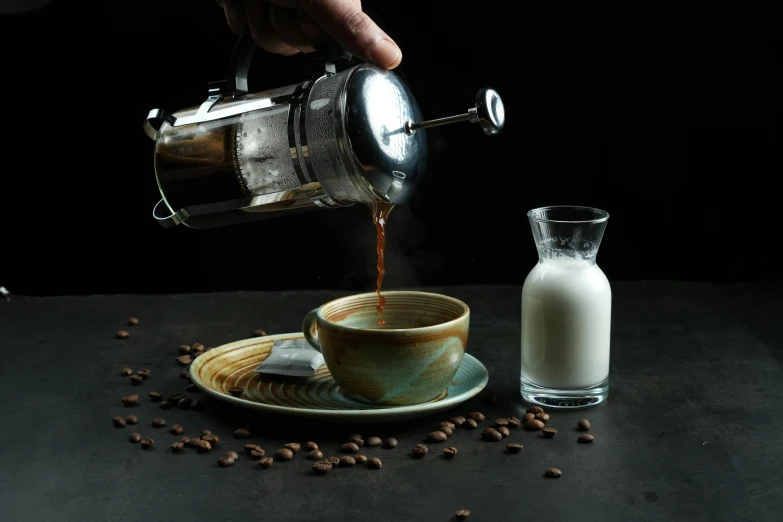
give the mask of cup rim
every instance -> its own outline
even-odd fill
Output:
[[[557,223],[580,224],[595,224],[604,222],[608,220],[610,216],[608,212],[597,208],[587,206],[575,205],[554,205],[535,208],[528,211],[527,214],[528,219],[537,223]],[[555,220],[536,217],[536,213],[556,209],[568,209],[593,212],[597,217],[593,219],[579,220]]]
[[[410,328],[369,329],[343,325],[334,322],[324,317],[322,312],[325,307],[331,304],[342,300],[376,296],[376,292],[367,292],[359,294],[352,294],[336,298],[324,303],[317,308],[316,315],[318,319],[328,323],[330,327],[340,330],[355,332],[367,330],[372,331],[374,335],[385,335],[405,333],[418,332],[436,328],[445,328],[457,324],[470,314],[470,309],[468,305],[459,299],[443,294],[431,292],[408,290],[396,290],[392,291],[381,292],[386,297],[403,294],[435,296],[447,300],[464,308],[463,312],[457,317],[448,321],[432,325]]]

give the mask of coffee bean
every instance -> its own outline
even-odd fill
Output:
[[[236,460],[240,459],[239,458],[239,455],[234,451],[229,451],[224,455]]]
[[[140,440],[140,444],[143,449],[148,449],[152,447],[154,443],[154,440],[149,438],[145,438]]]
[[[138,423],[138,418],[134,415],[130,415],[126,417],[125,420],[127,424],[133,425]]]
[[[543,413],[545,411],[539,406],[531,406],[527,408],[526,413],[531,413],[535,414],[539,413]]]
[[[452,446],[453,447],[448,447],[443,450],[444,455],[448,458],[452,458],[457,455],[458,451],[457,448]]]
[[[431,432],[427,435],[427,441],[432,442],[441,442],[446,441],[448,437],[447,434],[439,430]]]
[[[522,419],[523,423],[528,421],[530,420],[534,420],[536,414],[532,413],[526,413],[523,417]]]
[[[151,375],[151,371],[148,369],[140,369],[142,370],[138,370],[137,373],[138,375],[145,379],[149,378]]]
[[[131,375],[129,378],[131,383],[134,385],[139,385],[143,383],[143,379],[141,376],[137,375]]]
[[[148,394],[150,400],[154,402],[158,402],[162,400],[162,394],[159,392],[154,391],[150,391]]]
[[[524,429],[530,431],[535,431],[542,430],[545,426],[545,425],[542,421],[536,419],[525,422]]]
[[[189,438],[191,439],[186,443],[187,446],[198,449],[198,448],[200,444],[201,440],[198,436],[193,438]]]
[[[220,457],[217,462],[219,467],[228,467],[232,466],[235,462],[235,459],[232,458],[224,455],[224,456]]]
[[[522,450],[523,446],[522,444],[507,444],[506,447],[508,452],[511,453],[518,453]]]
[[[140,397],[136,394],[132,394],[126,396],[122,398],[122,403],[127,406],[135,405]]]
[[[348,436],[348,440],[352,439],[353,438],[363,439],[363,437],[362,435],[358,433],[355,433]]]
[[[354,458],[348,455],[340,457],[338,465],[342,467],[348,467],[353,466],[357,463],[356,462]]]
[[[452,430],[456,429],[456,425],[455,424],[448,421],[443,421],[441,422],[440,422],[437,429],[441,429],[443,427],[447,427]]]
[[[251,456],[258,458],[264,457],[265,455],[265,450],[264,450],[259,447],[258,449],[255,449],[250,452]]]
[[[545,471],[545,476],[549,478],[558,478],[562,476],[562,471],[556,468],[550,468],[546,470]]]
[[[267,335],[267,333],[262,329],[255,329],[257,330],[253,330],[252,333],[253,337],[262,337]]]
[[[278,461],[289,461],[293,459],[294,453],[290,449],[286,448],[280,448],[275,455]]]
[[[344,443],[341,447],[341,451],[345,453],[358,453],[359,451],[359,447],[356,443],[352,442]]]
[[[324,458],[323,454],[320,450],[316,449],[312,450],[308,453],[307,458],[311,460],[320,460]]]
[[[465,417],[457,416],[449,419],[449,422],[453,424],[456,428],[460,427],[466,421]]]
[[[327,473],[332,470],[332,464],[327,461],[318,461],[320,462],[315,462],[312,466],[313,471],[317,474],[322,475]]]
[[[131,317],[127,320],[127,324],[130,326],[138,326],[139,324],[139,319],[135,317]]]
[[[229,393],[233,396],[237,397],[243,394],[244,390],[244,388],[240,387],[232,387],[230,388],[229,389]]]
[[[132,443],[137,443],[141,441],[142,437],[139,433],[132,433],[129,437],[129,441]]]
[[[186,355],[191,353],[191,347],[188,345],[183,345],[185,344],[178,346],[178,352],[183,355]]]
[[[416,457],[421,457],[425,456],[428,451],[428,447],[426,445],[422,444],[416,444],[412,449],[412,454]]]
[[[495,420],[494,423],[496,427],[504,426],[508,426],[508,419],[506,418],[499,418]]]
[[[459,520],[466,520],[470,515],[470,510],[466,509],[461,509],[456,512],[455,515],[458,521]]]
[[[535,415],[535,417],[536,419],[541,421],[544,422],[548,421],[550,418],[549,414],[545,413],[539,413]]]
[[[588,431],[591,427],[591,426],[590,422],[586,419],[580,419],[577,423],[577,428],[582,431]]]
[[[205,349],[204,345],[201,343],[194,343],[192,346],[192,352],[196,352],[203,353]]]
[[[392,449],[395,448],[398,444],[398,442],[396,438],[387,438],[384,444],[384,448],[388,449]]]
[[[115,427],[124,427],[126,426],[126,422],[124,418],[119,416],[117,416],[112,419],[112,421]]]
[[[170,445],[173,452],[178,453],[184,451],[185,444],[182,442],[175,442]]]
[[[476,429],[478,426],[477,422],[474,419],[470,418],[465,421],[464,425],[463,425],[465,429]]]
[[[497,426],[497,431],[501,433],[501,435],[505,438],[510,436],[510,432],[508,428],[505,426],[499,426],[498,428]]]
[[[192,383],[186,387],[186,390],[189,392],[200,392],[200,389],[196,384]]]
[[[542,429],[542,433],[545,438],[550,438],[554,437],[557,433],[557,429],[549,427],[545,427],[547,428]]]
[[[261,449],[259,445],[250,443],[249,444],[245,444],[243,447],[246,453],[250,454],[253,450],[256,450]]]
[[[299,452],[301,448],[300,444],[298,443],[288,443],[284,445],[284,447],[289,449],[290,450],[295,454]]]
[[[170,428],[170,433],[174,435],[180,435],[184,432],[184,428],[181,425],[177,424]]]
[[[179,442],[181,442],[185,445],[190,445],[191,439],[190,437],[184,436],[185,437],[181,437]]]
[[[212,445],[207,441],[202,439],[202,440],[197,441],[196,446],[198,452],[203,453],[208,452],[212,450]]]
[[[191,406],[193,402],[193,399],[189,397],[183,397],[177,401],[177,406],[181,409],[185,410],[190,409]]]
[[[118,339],[127,339],[130,335],[128,331],[124,330],[119,330],[115,333],[115,337]]]
[[[185,366],[186,366],[192,363],[192,356],[188,354],[180,356],[176,359],[179,364]]]
[[[318,450],[319,448],[317,444],[314,442],[310,441],[306,443],[306,448],[309,452],[310,451]]]
[[[468,414],[469,418],[473,419],[477,422],[482,422],[485,420],[485,416],[482,413],[478,412],[472,412]]]
[[[592,443],[594,440],[594,436],[590,434],[583,434],[578,437],[578,442],[583,444],[588,443]]]
[[[327,461],[334,467],[338,465],[339,463],[339,457],[334,456],[330,456],[325,459]]]
[[[376,447],[381,445],[382,443],[382,439],[376,436],[372,436],[367,439],[366,444],[369,447]]]
[[[249,438],[251,435],[249,429],[245,428],[239,428],[241,429],[236,429],[233,433],[234,437],[237,438]]]
[[[190,380],[190,376],[189,369],[186,368],[186,369],[181,370],[180,375],[181,378]]]
[[[193,400],[190,405],[190,409],[192,410],[199,411],[204,409],[204,405],[201,401],[195,400]]]
[[[365,464],[367,461],[368,460],[366,456],[364,455],[358,455],[354,457],[354,459],[357,464]]]
[[[129,376],[133,374],[133,370],[130,368],[124,368],[123,370],[122,368],[120,375],[123,376]]]
[[[218,437],[214,435],[205,435],[201,437],[201,440],[208,442],[212,447],[216,447],[219,443],[219,437]]]
[[[210,430],[206,429],[204,431],[203,429],[200,435],[202,438],[209,435],[212,435],[212,433]]]
[[[262,468],[267,469],[272,466],[274,460],[270,457],[266,457],[260,459],[259,463]]]
[[[358,446],[361,447],[365,445],[365,441],[363,439],[354,437],[349,439],[349,442],[353,442],[354,443]]]
[[[381,469],[382,465],[382,461],[378,458],[376,457],[372,457],[374,458],[370,458],[367,462],[367,468],[377,470]]]
[[[502,434],[498,431],[492,428],[486,428],[482,434],[482,439],[489,441],[498,441],[503,438]]]
[[[518,427],[522,424],[521,420],[517,418],[512,416],[507,419],[508,421],[508,427],[510,428],[514,428]]]
[[[158,428],[166,426],[166,422],[165,419],[161,418],[154,418],[152,422],[152,426]]]
[[[167,410],[171,408],[172,406],[172,404],[167,400],[165,400],[160,403],[160,409],[165,410]]]

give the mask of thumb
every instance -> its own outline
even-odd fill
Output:
[[[349,0],[327,0],[315,1],[311,0],[302,2],[302,9],[331,36],[336,40],[348,51],[355,55],[388,69],[392,69],[400,64],[402,57],[402,52],[393,40],[382,30],[375,23],[370,17],[361,10],[360,3]]]

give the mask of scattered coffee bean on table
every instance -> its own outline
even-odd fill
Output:
[[[275,455],[278,461],[289,461],[293,459],[294,453],[290,449],[286,448],[281,448],[277,450]]]
[[[482,438],[487,441],[499,441],[503,438],[502,434],[498,431],[492,428],[486,428],[482,434]]]
[[[261,459],[260,459],[259,463],[262,468],[266,469],[272,466],[274,460],[270,457],[266,457]]]
[[[204,431],[203,429],[200,435],[203,439],[204,436],[212,435],[212,432],[209,430],[205,429]]]
[[[245,444],[243,447],[246,453],[251,454],[252,451],[261,449],[260,445],[249,443],[251,444]]]
[[[212,445],[207,441],[202,439],[198,441],[197,440],[196,447],[198,451],[198,452],[203,453],[208,452],[212,450]]]
[[[138,422],[138,418],[134,415],[130,415],[126,417],[125,418],[126,423],[131,425],[139,423]]]
[[[527,413],[523,416],[522,421],[523,423],[528,421],[530,420],[534,420],[536,414],[532,413]]]
[[[145,379],[150,377],[151,375],[151,371],[148,369],[140,369],[142,370],[138,370],[137,373],[138,375]]]
[[[562,471],[556,468],[550,468],[544,471],[546,472],[544,473],[547,478],[560,478],[562,475]]]
[[[132,394],[126,396],[122,398],[122,403],[127,406],[135,405],[140,397],[136,394]]]
[[[334,456],[330,456],[325,459],[325,460],[330,463],[333,467],[337,466],[339,463],[339,457]]]
[[[351,437],[353,438],[349,438],[349,442],[353,442],[354,443],[358,446],[361,447],[365,445],[365,441],[363,439],[355,437]]]
[[[148,394],[149,398],[154,402],[158,402],[162,400],[162,394],[159,392],[154,391],[150,391]]]
[[[190,437],[184,436],[185,437],[181,437],[179,442],[181,442],[185,445],[190,445],[191,439]]]
[[[582,431],[587,431],[590,429],[591,425],[588,419],[580,419],[577,423],[577,428]]]
[[[131,375],[129,378],[131,383],[134,385],[139,385],[143,383],[143,379],[141,376],[137,375]]]
[[[531,413],[535,414],[544,412],[543,408],[542,408],[538,406],[531,406],[527,408],[526,413]]]
[[[293,442],[295,443],[285,443],[284,447],[289,449],[290,450],[295,454],[299,452],[301,448],[301,444]]]
[[[239,456],[236,451],[231,450],[233,451],[228,451],[225,455],[235,460],[238,460]]]
[[[119,416],[115,416],[117,417],[112,418],[113,425],[116,427],[124,427],[126,426],[126,422],[124,418]]]
[[[446,441],[448,437],[447,434],[439,430],[431,432],[427,435],[427,441],[432,442],[442,442]]]
[[[185,445],[183,442],[179,441],[180,442],[175,442],[171,444],[171,450],[175,453],[179,453],[184,451]]]
[[[267,335],[267,333],[262,329],[257,329],[252,331],[252,335],[255,337],[262,337]]]
[[[470,515],[470,510],[466,509],[461,509],[456,512],[455,515],[457,519],[458,520],[463,521],[461,520],[466,520]]]
[[[454,429],[460,427],[466,421],[465,417],[457,416],[449,419],[449,422],[453,424],[456,427],[452,429]]]
[[[324,458],[324,457],[323,453],[319,450],[315,449],[317,450],[312,450],[308,453],[307,458],[311,460],[320,460]]]
[[[180,345],[178,348],[178,352],[183,355],[190,354],[191,352],[191,347],[188,345]]]
[[[160,409],[165,410],[167,410],[171,408],[172,407],[172,403],[167,400],[163,400],[160,404]]]
[[[443,452],[446,458],[452,458],[457,455],[458,451],[457,448],[452,446],[453,447],[450,447],[444,448]]]
[[[244,391],[244,388],[240,387],[230,387],[228,391],[231,395],[236,397],[242,395]]]
[[[318,461],[320,462],[315,462],[312,466],[313,471],[317,474],[322,475],[327,473],[332,470],[332,464],[327,461]]]
[[[376,436],[371,436],[366,440],[365,444],[369,447],[376,447],[381,445],[382,443],[382,439]]]
[[[547,438],[553,438],[557,433],[557,429],[549,427],[548,427],[541,430],[544,437]]]
[[[341,447],[341,451],[345,453],[358,453],[359,451],[359,447],[356,443],[352,442],[344,443]]]
[[[578,437],[578,442],[583,444],[588,443],[592,443],[595,439],[593,435],[589,434],[583,434]]]
[[[508,428],[505,426],[499,426],[498,428],[497,426],[497,431],[501,433],[501,435],[505,438],[510,436],[510,432]]]
[[[440,431],[444,433],[448,436],[451,436],[453,433],[453,429],[448,427],[449,426],[441,426],[438,431]]]
[[[535,419],[525,422],[524,428],[529,431],[535,431],[542,430],[545,426],[545,425],[542,421]]]
[[[190,409],[198,411],[204,409],[204,405],[201,401],[197,400],[193,400],[190,404]]]
[[[255,449],[250,452],[251,456],[258,458],[264,457],[265,455],[265,450],[264,450],[259,447],[258,449]]]
[[[364,455],[358,455],[354,457],[355,462],[358,464],[365,464],[367,461],[368,460],[366,456]]]
[[[138,433],[134,432],[129,437],[129,441],[132,443],[137,443],[141,441],[142,440],[142,436]]]
[[[186,444],[187,446],[198,449],[201,439],[198,437],[193,437],[195,438],[190,438],[190,439]]]
[[[348,438],[349,440],[353,438],[363,439],[363,437],[361,434],[357,433],[354,433],[348,436]]]
[[[196,384],[192,383],[186,387],[186,390],[189,392],[200,392],[200,389]]]
[[[473,419],[477,422],[482,422],[485,420],[485,416],[480,412],[472,412],[468,414],[469,418]]]
[[[147,449],[151,448],[154,444],[154,440],[149,438],[145,438],[140,441],[140,444],[143,449]]]
[[[203,344],[201,343],[194,343],[192,346],[192,352],[204,352],[205,348]]]
[[[246,428],[239,428],[241,429],[236,429],[233,433],[234,437],[237,438],[248,438],[251,436],[251,432]]]
[[[133,374],[133,370],[130,368],[125,368],[121,370],[120,375],[123,376],[129,376]]]
[[[187,369],[183,369],[180,373],[180,377],[184,379],[190,379],[189,369],[185,368]]]
[[[376,457],[372,457],[374,458],[370,458],[367,462],[367,468],[377,470],[381,469],[382,465],[382,461],[378,458]]]
[[[317,450],[319,449],[318,445],[315,442],[309,441],[306,444],[306,448],[308,451],[312,451]]]
[[[508,421],[508,427],[510,428],[514,428],[518,427],[522,424],[521,420],[517,418],[512,416],[507,419]]]
[[[208,442],[212,447],[216,447],[219,443],[219,437],[214,435],[209,434],[211,435],[205,435],[201,437],[202,440]]]
[[[447,421],[443,421],[441,422],[440,422],[437,428],[437,429],[441,429],[443,427],[447,427],[451,429],[452,430],[456,429],[456,425],[454,423]]]
[[[181,425],[177,424],[170,428],[170,433],[174,435],[180,435],[184,432],[184,428]]]
[[[177,406],[181,409],[190,409],[191,405],[193,401],[194,400],[189,397],[183,397],[177,401]]]
[[[550,420],[550,418],[549,414],[545,413],[539,413],[535,415],[535,419],[545,422],[549,420]]]
[[[523,449],[523,445],[522,444],[518,444],[514,443],[516,444],[508,444],[507,443],[506,448],[509,453],[518,453]]]
[[[192,356],[188,354],[177,357],[177,362],[181,365],[186,366],[192,363]]]
[[[130,335],[128,331],[124,330],[119,330],[115,333],[115,337],[122,340],[127,339]]]
[[[234,459],[229,456],[225,455],[221,457],[220,457],[217,462],[219,467],[228,467],[232,466],[235,462],[235,459]]]
[[[494,423],[496,427],[504,426],[508,426],[508,419],[506,418],[499,418],[495,420]]]
[[[357,463],[353,457],[347,455],[345,456],[340,457],[338,465],[342,467],[348,467],[353,466]]]
[[[421,457],[425,456],[428,451],[428,447],[426,445],[422,444],[416,444],[412,449],[412,454],[416,457]]]
[[[131,317],[127,320],[127,324],[130,326],[138,326],[139,324],[139,319],[135,317]]]
[[[477,422],[474,419],[470,418],[465,421],[464,425],[463,425],[465,429],[476,429],[478,426]]]
[[[158,428],[166,426],[166,422],[165,419],[161,418],[154,418],[152,422],[152,426]]]
[[[387,438],[385,442],[384,443],[383,447],[387,449],[392,449],[398,446],[398,442],[396,438]]]

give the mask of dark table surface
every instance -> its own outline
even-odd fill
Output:
[[[409,450],[444,418],[480,409],[490,419],[525,413],[518,389],[520,346],[520,287],[458,287],[431,289],[463,299],[473,308],[469,350],[488,367],[490,379],[485,392],[448,412],[395,424],[354,425],[318,423],[267,416],[207,400],[206,411],[161,410],[146,398],[147,391],[178,392],[186,386],[175,360],[178,344],[200,342],[210,347],[247,337],[257,327],[271,334],[297,331],[306,311],[342,293],[325,291],[156,296],[16,297],[0,304],[0,389],[7,392],[2,411],[4,431],[0,448],[0,520],[162,521],[311,520],[453,520],[456,509],[471,509],[471,520],[682,520],[771,521],[783,518],[783,331],[783,284],[732,285],[652,282],[614,284],[611,390],[607,403],[584,411],[553,411],[549,424],[560,431],[554,439],[516,429],[501,444],[479,441],[479,431],[458,430],[448,441],[460,451],[454,460],[445,460],[437,443],[423,460],[413,460]],[[217,457],[249,441],[233,439],[232,430],[250,423],[255,441],[270,453],[285,442],[314,440],[329,454],[336,454],[350,432],[399,438],[397,449],[366,448],[365,455],[382,457],[383,469],[336,469],[326,476],[313,476],[303,451],[292,461],[264,470],[244,454],[233,468],[218,468]],[[210,454],[172,454],[168,445],[178,437],[151,427],[151,419],[159,416],[183,425],[190,436],[208,428],[221,437],[220,447]],[[118,373],[124,367],[151,369],[151,378],[136,388]],[[585,416],[592,422],[593,445],[576,444],[575,422]],[[127,440],[133,430],[157,440],[149,452]],[[141,419],[135,427],[113,428],[111,417],[132,413]],[[131,315],[142,321],[123,342],[113,337]],[[140,392],[142,405],[123,408],[121,396]],[[544,469],[555,466],[564,472],[559,480],[542,478]],[[517,456],[503,452],[508,441],[525,444]],[[498,398],[494,407],[484,403],[490,392]]]

